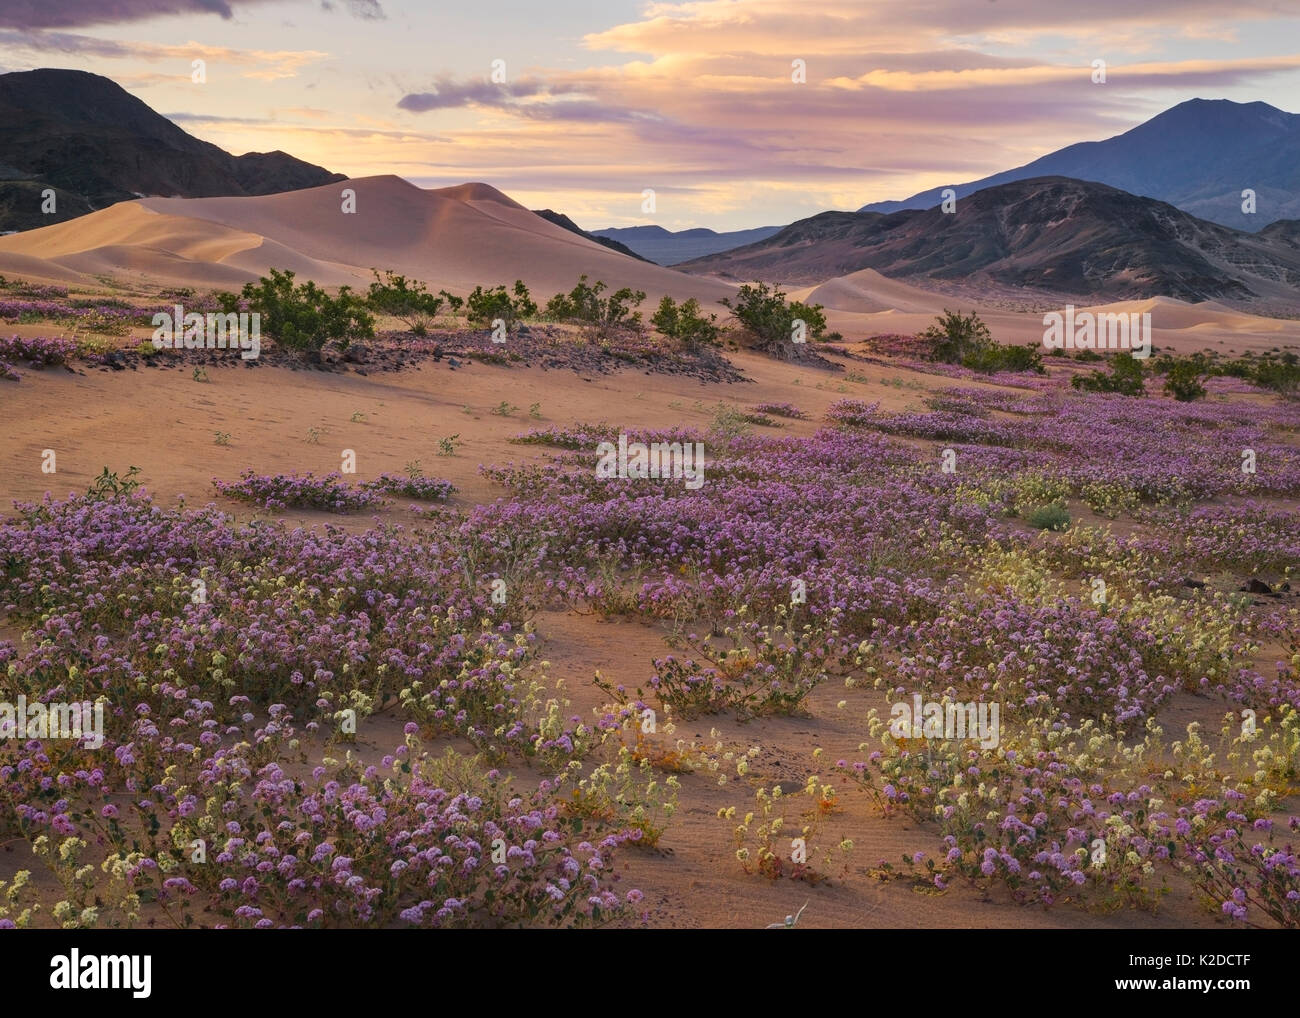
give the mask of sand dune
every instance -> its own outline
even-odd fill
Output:
[[[734,283],[679,272],[626,257],[550,223],[484,182],[427,191],[391,174],[268,196],[190,199],[149,198],[123,203],[80,219],[0,239],[0,273],[28,279],[97,286],[109,278],[122,285],[236,288],[274,268],[288,268],[325,286],[369,284],[372,269],[391,269],[462,295],[474,287],[524,279],[539,300],[571,287],[582,272],[615,288],[628,286],[648,292],[647,312],[662,294],[699,298],[707,308],[735,290]],[[979,311],[1000,342],[1041,342],[1042,314],[1007,311],[992,296],[986,304],[929,291],[867,269],[790,291],[792,297],[824,305],[831,328],[852,339],[884,333],[912,333],[927,327],[945,307]],[[1213,347],[1260,350],[1300,343],[1300,322],[1257,317],[1213,302],[1194,304],[1158,296],[1082,309],[1100,312],[1150,312],[1156,346],[1180,350]],[[356,213],[342,212],[344,187],[354,190]]]
[[[0,272],[66,281],[101,276],[164,284],[232,285],[264,275],[269,268],[289,268],[324,285],[367,284],[373,268],[394,270],[456,293],[521,277],[541,297],[570,288],[582,272],[613,287],[631,286],[645,290],[653,301],[664,293],[712,302],[735,288],[630,259],[545,221],[487,184],[473,183],[428,191],[390,174],[269,196],[191,199],[149,198],[120,204],[71,222],[0,239]],[[343,213],[343,188],[354,190],[356,213]]]
[[[791,297],[824,305],[830,327],[851,338],[885,334],[911,334],[926,328],[945,307],[966,312],[977,311],[990,328],[996,340],[1005,343],[1041,342],[1043,333],[1042,313],[1018,312],[926,290],[866,269],[810,287],[790,291]],[[1111,313],[1150,313],[1154,344],[1159,348],[1188,352],[1198,349],[1213,348],[1262,351],[1277,346],[1285,347],[1300,345],[1300,323],[1292,320],[1262,317],[1231,309],[1215,301],[1193,303],[1162,296],[1091,306],[1076,306],[1076,312]]]
[[[828,308],[862,314],[894,311],[898,312],[930,314],[943,303],[939,295],[905,283],[890,279],[873,269],[864,269],[857,272],[830,280],[802,292],[802,299],[821,304]]]

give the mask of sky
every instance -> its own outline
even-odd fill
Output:
[[[1300,0],[781,0],[698,0],[682,3],[557,0],[0,0],[0,71],[72,67],[106,75],[191,133],[237,154],[278,149],[350,176],[394,173],[428,188],[484,180],[529,207],[561,210],[586,229],[651,224],[725,230],[784,224],[827,209],[849,209],[1007,170],[1073,142],[1109,138],[1190,97],[1259,101],[1300,113]]]

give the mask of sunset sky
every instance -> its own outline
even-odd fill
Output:
[[[588,229],[655,222],[673,230],[697,225],[725,229],[782,224],[828,208],[851,208],[1009,169],[1069,143],[1116,135],[1179,101],[1195,97],[1258,101],[1300,112],[1300,0],[1088,0],[914,0],[898,3],[837,0],[702,0],[686,3],[562,0],[477,0],[452,4],[409,0],[0,0],[0,70],[66,66],[105,74],[192,133],[234,152],[279,149],[351,176],[394,172],[426,187],[485,180],[529,206],[560,209]],[[644,188],[656,191],[656,214],[641,212]],[[1092,62],[1107,61],[1107,83],[1092,82]],[[206,83],[191,81],[194,59],[206,61]],[[505,84],[491,82],[493,60],[505,61]],[[806,83],[791,81],[795,59],[806,64]]]

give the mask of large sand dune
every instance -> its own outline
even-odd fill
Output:
[[[234,289],[274,268],[289,269],[324,286],[367,285],[374,269],[391,269],[456,293],[522,278],[539,299],[570,288],[582,273],[615,289],[626,285],[647,292],[649,309],[665,293],[679,299],[695,296],[708,308],[735,290],[735,283],[680,272],[623,256],[545,220],[485,183],[470,183],[442,189],[422,189],[398,177],[385,175],[260,197],[149,198],[123,203],[72,221],[0,238],[0,275],[96,287],[106,282],[147,288],[171,285]],[[791,291],[791,296],[826,306],[829,324],[850,340],[885,333],[915,333],[947,307],[978,311],[1001,342],[1037,342],[1043,337],[1042,314],[1009,310],[997,294],[980,301],[943,295],[866,269]],[[1092,311],[1150,312],[1155,344],[1166,349],[1262,350],[1300,344],[1300,322],[1252,316],[1211,301],[1197,304],[1161,297],[1102,305]],[[355,213],[343,212],[343,189],[355,191]]]
[[[735,289],[727,284],[699,279],[627,257],[545,221],[487,184],[475,183],[428,191],[390,174],[269,196],[191,199],[149,198],[120,204],[70,222],[0,238],[0,272],[66,282],[108,276],[120,282],[227,286],[258,278],[272,268],[289,268],[326,286],[369,282],[372,269],[391,269],[455,292],[522,278],[540,296],[569,289],[582,272],[612,287],[631,286],[645,290],[653,300],[664,294],[713,301]],[[343,188],[355,191],[355,213],[343,213]]]
[[[867,269],[791,292],[792,297],[824,305],[830,326],[850,338],[890,333],[911,335],[931,324],[937,314],[946,308],[978,312],[999,342],[1021,344],[1043,340],[1043,313],[1010,311],[1000,307],[996,298],[983,303],[930,291]],[[1260,352],[1276,346],[1286,349],[1300,344],[1300,321],[1255,316],[1212,301],[1191,303],[1166,296],[1076,308],[1078,312],[1109,313],[1149,313],[1153,340],[1157,348],[1185,352],[1209,348]]]

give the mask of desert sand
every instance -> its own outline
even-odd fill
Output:
[[[211,492],[212,477],[232,478],[246,466],[265,473],[337,470],[341,448],[355,449],[359,476],[367,478],[417,460],[461,489],[452,502],[464,506],[500,498],[502,490],[479,474],[479,464],[517,462],[545,456],[545,451],[507,441],[529,427],[615,419],[624,426],[705,425],[719,400],[744,406],[766,400],[796,402],[812,419],[783,422],[784,434],[811,435],[829,404],[848,395],[893,410],[922,408],[925,395],[952,384],[946,379],[890,367],[854,364],[852,381],[841,372],[784,364],[745,352],[728,356],[753,382],[708,384],[628,371],[590,378],[571,371],[442,362],[383,377],[296,371],[273,367],[210,367],[210,385],[193,382],[182,357],[175,367],[118,371],[49,369],[3,388],[6,441],[0,449],[0,495],[6,503],[83,491],[105,465],[118,472],[138,464],[145,487],[163,503],[217,501],[237,514],[252,515]],[[620,857],[628,883],[645,890],[654,925],[755,928],[777,921],[812,901],[800,924],[810,928],[863,926],[956,928],[1217,926],[1219,920],[1197,909],[1184,888],[1168,897],[1157,914],[1128,910],[1109,915],[1021,907],[955,886],[942,896],[917,894],[904,881],[880,882],[870,872],[918,841],[915,825],[906,818],[883,819],[864,810],[860,799],[831,825],[856,843],[847,874],[822,887],[756,878],[741,873],[717,809],[744,801],[750,792],[734,785],[719,787],[711,774],[683,775],[680,807],[657,852],[626,852]],[[813,748],[822,747],[828,759],[854,754],[863,734],[859,720],[870,707],[884,708],[883,694],[830,682],[815,691],[809,705],[816,718],[769,718],[742,724],[727,716],[683,722],[677,736],[712,745],[711,728],[730,746],[761,745],[763,769],[793,789],[811,773]],[[605,698],[590,684],[596,670],[612,681],[638,686],[650,675],[650,660],[670,652],[659,625],[602,621],[595,615],[551,611],[536,618],[553,678],[562,679],[576,711],[587,713]],[[1163,709],[1160,719],[1175,731],[1193,719],[1216,725],[1224,707],[1216,701],[1182,696]],[[280,515],[291,525],[368,528],[373,518],[294,510]],[[400,720],[378,717],[360,740],[359,751],[378,755],[400,737]],[[502,399],[523,407],[538,402],[540,420],[489,413]],[[437,457],[437,438],[456,432],[464,443],[455,457]],[[41,452],[48,447],[59,451],[57,479],[40,473]],[[399,500],[382,517],[409,526],[418,522]],[[217,431],[231,435],[228,447],[213,444]],[[851,709],[835,709],[847,695]]]
[[[475,183],[427,191],[394,176],[386,175],[265,197],[188,199],[151,198],[119,204],[76,220],[0,239],[0,272],[27,278],[95,285],[103,276],[125,284],[174,285],[235,288],[274,269],[291,269],[323,286],[364,285],[372,279],[372,269],[392,269],[457,293],[522,278],[537,295],[569,290],[582,272],[616,289],[627,285],[644,290],[653,301],[666,293],[682,300],[693,295],[708,303],[735,290],[734,286],[706,281],[619,254],[545,221],[487,184]],[[345,187],[355,193],[355,213],[343,213]]]

